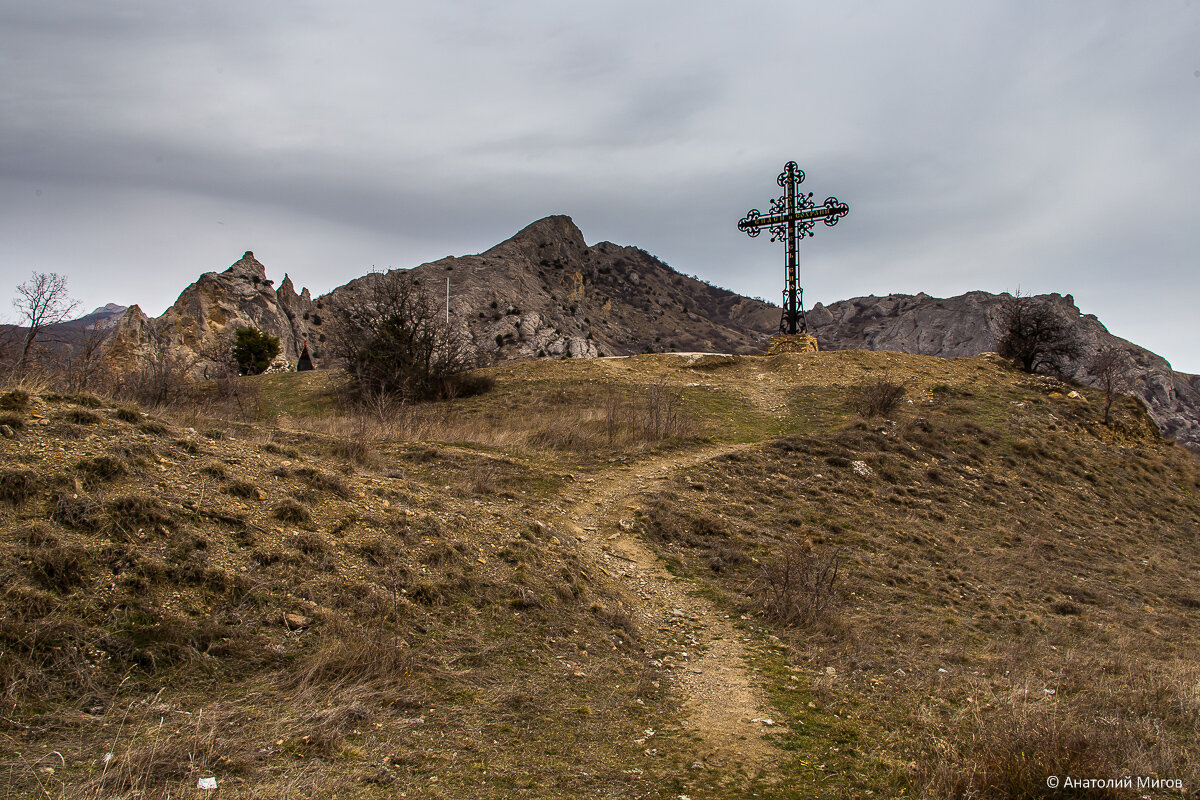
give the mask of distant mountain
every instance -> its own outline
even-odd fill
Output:
[[[808,323],[825,350],[865,349],[894,351],[948,357],[965,357],[995,350],[1000,332],[1002,308],[1012,295],[977,291],[950,298],[936,298],[925,294],[858,297],[824,306],[818,303],[808,314]],[[1127,380],[1146,404],[1150,414],[1165,435],[1200,453],[1200,377],[1174,371],[1163,357],[1111,334],[1095,315],[1080,313],[1071,295],[1050,294],[1038,296],[1070,324],[1083,345],[1084,357],[1068,364],[1067,377],[1086,385],[1099,386],[1098,378],[1088,368],[1091,356],[1107,345],[1117,347],[1128,356]]]

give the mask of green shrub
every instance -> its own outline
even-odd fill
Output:
[[[270,335],[256,328],[240,328],[236,330],[233,348],[233,355],[242,374],[260,374],[265,371],[280,350],[279,338]]]

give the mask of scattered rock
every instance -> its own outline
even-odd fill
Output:
[[[306,616],[294,613],[286,613],[284,616],[284,623],[289,629],[296,630],[302,630],[312,625],[312,619]]]

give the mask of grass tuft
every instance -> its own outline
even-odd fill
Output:
[[[23,503],[37,494],[41,486],[41,480],[33,470],[26,468],[17,468],[0,471],[0,500],[16,505]]]

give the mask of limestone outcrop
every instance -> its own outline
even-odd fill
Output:
[[[153,347],[164,347],[189,367],[190,376],[199,379],[216,374],[217,363],[238,328],[253,327],[279,338],[282,355],[292,361],[298,359],[304,340],[310,336],[313,303],[306,288],[299,295],[286,275],[278,290],[267,276],[265,267],[248,251],[225,271],[205,273],[183,291],[173,305],[159,318],[149,321],[137,306],[130,307],[118,322],[108,345],[110,356],[118,365],[144,353]]]
[[[421,282],[438,306],[444,302],[448,278],[452,323],[471,339],[484,360],[538,357],[589,357],[661,351],[763,352],[769,334],[778,324],[778,310],[761,301],[750,299],[679,273],[641,249],[602,242],[590,246],[569,216],[550,216],[531,224],[509,239],[477,255],[445,258],[405,271]],[[374,276],[365,276],[318,299],[335,308],[369,287]]]

